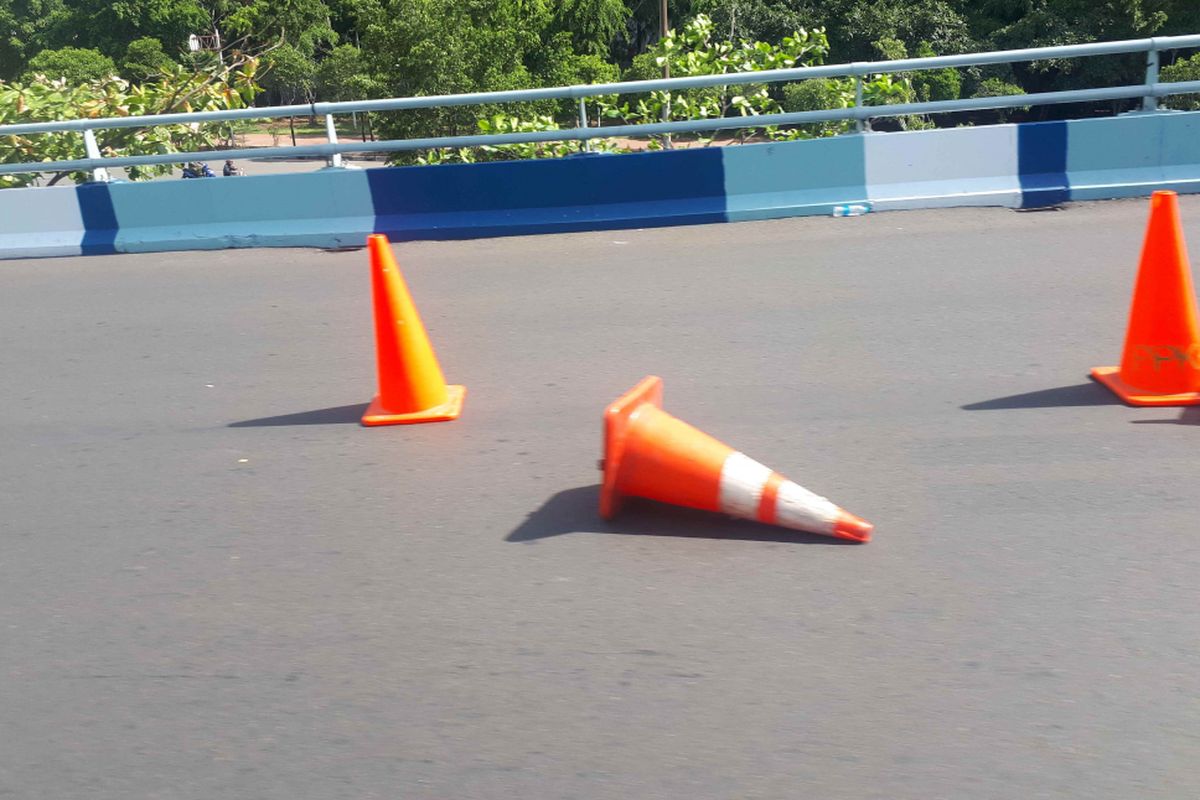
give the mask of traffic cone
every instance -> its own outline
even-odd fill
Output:
[[[611,520],[625,496],[639,496],[663,502],[727,514],[778,526],[862,542],[869,541],[873,526],[682,421],[661,410],[662,380],[649,375],[606,409],[602,490],[600,498],[600,515]]]
[[[362,424],[369,426],[453,420],[459,416],[465,392],[464,386],[446,386],[442,372],[385,235],[373,233],[367,240],[371,263],[376,336],[379,391],[362,418]]]
[[[1142,251],[1121,363],[1119,367],[1098,367],[1091,370],[1091,376],[1106,385],[1126,403],[1136,406],[1180,406],[1200,404],[1200,337],[1191,271],[1178,211],[1176,192],[1156,190],[1150,200],[1150,215]]]

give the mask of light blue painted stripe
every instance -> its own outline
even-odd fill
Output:
[[[1157,185],[1163,178],[1161,167],[1162,121],[1158,114],[1111,119],[1067,121],[1067,173],[1071,188],[1071,200],[1084,200],[1145,195],[1147,184]]]
[[[959,206],[1020,206],[1022,197],[1018,166],[1017,130],[1015,124],[995,126],[868,134],[866,138],[864,157],[869,199],[877,210]]]
[[[110,187],[119,229],[115,244],[119,252],[144,252],[187,249],[217,249],[231,247],[286,246],[334,247],[364,245],[366,236],[373,231],[374,211],[365,171],[344,169],[285,175],[181,179],[138,184],[114,184]]]
[[[1185,113],[1166,113],[1160,115],[1162,132],[1160,150],[1163,187],[1181,192],[1200,192],[1200,125],[1200,112]]]
[[[835,205],[865,201],[867,194],[863,154],[863,135],[847,135],[832,138],[725,147],[720,148],[723,161],[726,216],[729,221],[736,221],[830,214]]]
[[[15,258],[81,255],[81,245],[84,235],[84,225],[75,186],[48,187],[0,190],[0,258]]]
[[[1113,119],[1071,121],[1067,123],[1067,170],[1073,200],[1084,200],[1148,195],[1154,189],[1171,189],[1181,192],[1200,192],[1200,112],[1156,112],[1129,115]]]

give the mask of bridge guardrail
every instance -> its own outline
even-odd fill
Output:
[[[196,160],[315,156],[325,156],[331,166],[341,166],[341,154],[349,152],[393,152],[448,147],[464,147],[670,134],[847,120],[854,120],[859,130],[872,118],[1142,98],[1142,112],[1157,111],[1159,97],[1200,92],[1200,81],[1163,83],[1158,80],[1160,51],[1200,46],[1200,34],[979,53],[665,79],[493,92],[356,101],[311,103],[235,110],[0,125],[0,136],[80,131],[84,136],[87,159],[0,164],[0,174],[58,171],[92,170],[94,180],[107,181],[107,170],[112,167],[180,163]],[[862,104],[862,79],[868,75],[1050,59],[1139,53],[1147,53],[1146,78],[1142,84],[1079,90],[874,106]],[[848,108],[603,127],[589,126],[585,106],[588,97],[759,83],[770,83],[832,77],[853,77],[856,81],[856,104]],[[545,100],[579,99],[580,111],[577,128],[534,132],[468,135],[347,143],[338,142],[332,118],[336,114]],[[260,148],[243,148],[150,155],[102,157],[96,145],[93,131],[105,129],[277,118],[292,116],[325,117],[327,144]]]

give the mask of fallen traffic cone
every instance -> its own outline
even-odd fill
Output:
[[[605,519],[613,518],[624,496],[637,496],[698,509],[714,511],[793,529],[862,542],[869,541],[873,526],[693,427],[661,410],[662,379],[650,375],[606,409],[602,491],[599,510]]]
[[[1126,403],[1136,406],[1179,406],[1200,404],[1200,337],[1191,272],[1178,212],[1176,192],[1156,190],[1151,197],[1150,216],[1144,241],[1121,363],[1119,367],[1098,367],[1091,370],[1092,377],[1106,385]]]
[[[447,386],[435,355],[391,250],[387,237],[381,234],[372,234],[367,240],[371,263],[378,366],[379,393],[373,400],[362,418],[362,424],[369,426],[453,420],[459,416],[465,392],[464,386]]]

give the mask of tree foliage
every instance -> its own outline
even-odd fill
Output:
[[[824,30],[797,30],[774,45],[760,41],[732,41],[719,38],[711,18],[701,13],[677,30],[673,29],[645,54],[635,59],[629,76],[644,79],[651,78],[666,65],[673,77],[725,74],[820,65],[830,50]],[[673,92],[655,91],[643,97],[608,108],[605,115],[629,123],[642,124],[658,121],[770,114],[782,112],[778,99],[765,84],[744,84]],[[723,135],[742,138],[754,132],[750,127],[731,134],[714,133],[713,142]],[[791,137],[792,133],[770,128],[762,131],[773,137]],[[652,141],[660,147],[666,140],[659,138]]]
[[[115,74],[117,70],[113,60],[94,49],[66,47],[58,50],[44,50],[31,60],[23,77],[27,81],[41,75],[51,79],[62,80],[68,85],[79,85],[104,79]]]
[[[666,65],[674,76],[770,68],[777,65],[858,61],[1190,33],[1200,31],[1200,4],[1194,0],[668,0],[671,36],[661,37],[660,0],[0,0],[0,79],[32,86],[37,72],[67,79],[55,92],[99,84],[117,69],[130,86],[152,85],[179,70],[212,74],[250,56],[260,57],[269,103],[465,93],[658,77]],[[1036,92],[1141,82],[1143,66],[1140,54],[940,70],[871,78],[864,87],[868,102],[943,100],[1005,92]],[[850,82],[837,80],[682,93],[588,103],[593,123],[835,107],[853,102]],[[573,123],[578,108],[570,101],[456,107],[371,116],[388,138],[458,134]],[[1194,67],[1186,52],[1163,54],[1163,75],[1183,74]],[[830,134],[846,130],[846,123],[806,126],[796,132],[766,131],[770,136]],[[1067,112],[1051,107],[1003,112],[1012,120]],[[192,34],[204,41],[201,53],[187,53]],[[961,124],[977,117],[939,117],[939,124]],[[1133,100],[1108,103],[1111,112],[1134,107]],[[901,126],[925,125],[927,121],[902,117]],[[498,151],[475,154],[490,158],[504,156]]]
[[[160,40],[150,37],[143,37],[130,42],[121,65],[121,75],[132,82],[141,82],[151,79],[164,70],[169,70],[174,61],[164,51]]]
[[[179,65],[164,66],[157,80],[135,85],[115,76],[73,85],[64,80],[39,76],[25,83],[0,83],[0,125],[78,119],[234,109],[248,106],[257,92],[255,59],[245,59],[233,69],[223,68],[219,71],[190,71]],[[193,151],[211,147],[228,136],[228,127],[219,123],[96,130],[96,140],[103,155],[135,155]],[[45,134],[9,135],[1,138],[0,163],[24,163],[78,159],[86,157],[82,134],[75,131]],[[128,167],[129,177],[135,181],[171,172],[171,165]],[[34,174],[0,175],[0,188],[27,185],[35,180]],[[52,184],[68,176],[81,183],[89,179],[85,173],[57,173],[50,179]]]

